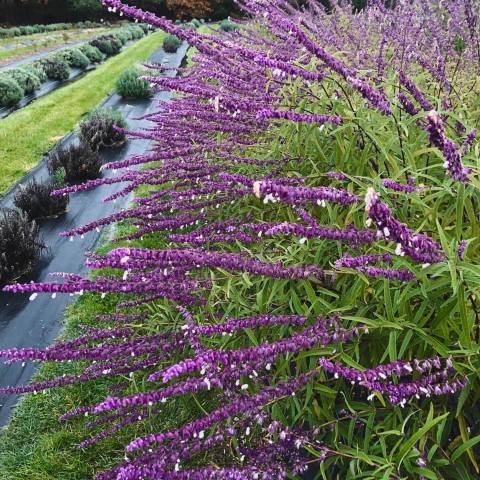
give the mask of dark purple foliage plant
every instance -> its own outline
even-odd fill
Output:
[[[83,181],[98,178],[102,162],[97,150],[93,150],[89,144],[81,140],[79,143],[74,143],[67,146],[60,146],[54,149],[49,155],[47,159],[47,166],[50,174],[54,174],[61,169],[66,173],[64,177],[67,182]]]
[[[24,215],[14,210],[4,209],[0,211],[0,284],[5,284],[23,276],[31,271],[32,267],[39,259],[45,247],[41,240],[38,226],[35,222],[30,220]]]
[[[65,213],[69,200],[69,195],[56,196],[52,196],[51,193],[60,187],[59,183],[54,180],[50,180],[40,183],[34,179],[24,186],[20,186],[14,197],[14,203],[17,208],[21,210],[27,215],[29,219],[36,220],[56,216]]]

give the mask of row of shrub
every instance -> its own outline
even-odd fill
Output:
[[[14,197],[14,205],[18,210],[0,210],[0,284],[10,282],[29,271],[45,247],[39,237],[39,229],[36,221],[61,215],[66,212],[70,196],[51,196],[52,192],[66,183],[73,183],[96,179],[100,174],[102,163],[100,151],[106,148],[118,148],[126,142],[125,130],[127,123],[122,113],[112,109],[99,108],[93,111],[79,124],[77,130],[78,142],[65,147],[59,146],[51,151],[46,160],[47,168],[51,178],[39,183],[34,179],[18,190]],[[17,82],[27,91],[33,91],[40,82],[54,75],[59,79],[70,64],[80,66],[80,54],[93,62],[96,57],[103,58],[98,47],[92,45],[97,39],[89,44],[82,45],[79,49],[67,49],[33,66],[11,70],[0,82],[0,99],[2,94],[2,80]],[[139,78],[147,72],[137,67],[126,70],[117,81],[116,90],[119,95],[125,98],[149,98],[154,94],[149,82]],[[163,47],[165,51],[176,51],[182,42],[176,37],[171,35],[166,37]],[[22,244],[29,252],[14,248],[15,239],[22,239]],[[138,26],[130,29],[136,39],[139,35]],[[122,40],[127,41],[133,38],[122,33]],[[107,37],[119,38],[112,34]]]
[[[50,178],[42,182],[33,179],[19,188],[14,197],[14,204],[17,209],[0,209],[0,284],[10,282],[29,272],[46,247],[40,237],[39,220],[60,216],[66,212],[69,201],[69,195],[54,196],[50,194],[65,183],[74,183],[97,178],[100,173],[102,162],[100,149],[119,147],[125,143],[126,135],[115,127],[126,128],[127,124],[125,118],[120,112],[110,109],[96,109],[79,124],[78,131],[79,141],[66,147],[59,146],[50,153],[46,160]]]
[[[44,33],[63,30],[91,28],[103,26],[104,25],[100,23],[88,21],[73,23],[60,23],[41,25],[41,24],[17,26],[8,28],[0,28],[0,38],[5,38],[23,36],[46,32]]]
[[[34,92],[46,79],[64,81],[70,77],[71,67],[85,69],[91,64],[99,63],[107,56],[118,54],[123,46],[129,41],[142,38],[149,29],[147,25],[141,24],[136,25],[130,24],[104,35],[98,37],[77,47],[64,49],[53,53],[40,60],[24,66],[6,71],[0,74],[0,107],[7,107],[16,105],[25,95]]]

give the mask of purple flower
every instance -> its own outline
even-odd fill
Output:
[[[424,234],[418,234],[409,229],[406,225],[395,219],[387,206],[379,200],[379,195],[373,188],[369,188],[365,197],[366,207],[366,211],[369,217],[368,224],[375,223],[378,228],[378,236],[387,240],[393,240],[397,242],[396,254],[401,255],[409,255],[416,263],[428,264],[441,262],[446,259],[446,255],[442,250],[440,245]]]
[[[435,111],[431,111],[427,116],[427,125],[426,129],[429,135],[430,143],[438,148],[443,154],[445,158],[444,166],[448,173],[453,179],[464,183],[468,183],[468,176],[471,171],[469,168],[464,167],[461,161],[461,157],[458,146],[446,136],[442,119]]]

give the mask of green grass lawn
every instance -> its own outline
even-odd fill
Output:
[[[37,164],[44,154],[48,152],[61,138],[71,131],[82,117],[101,102],[103,98],[113,90],[116,80],[125,69],[148,58],[162,43],[164,32],[157,32],[140,40],[109,60],[81,79],[59,89],[0,121],[0,170],[2,174],[0,178],[0,193],[4,193],[12,184]]]

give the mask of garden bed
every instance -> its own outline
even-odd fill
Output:
[[[131,28],[136,28],[143,34],[143,29],[127,25],[122,28],[115,29],[102,35],[95,35],[89,42],[77,42],[70,48],[63,48],[55,49],[44,54],[38,54],[30,57],[23,61],[17,62],[4,69],[0,69],[0,74],[12,79],[12,73],[25,75],[23,68],[30,69],[30,74],[37,75],[39,68],[43,77],[34,80],[38,82],[31,91],[24,90],[25,96],[18,101],[4,102],[4,106],[0,106],[0,119],[23,107],[67,83],[76,80],[86,73],[96,68],[96,66],[110,56],[120,53],[119,49],[104,52],[92,47],[92,43],[99,42],[108,37],[122,38],[123,50],[138,41],[137,37],[126,42],[126,38],[132,38],[133,34],[129,33]],[[59,59],[67,60],[65,66],[57,65],[53,74],[49,73],[44,63],[53,62],[58,64]],[[94,51],[89,53],[90,58],[82,52],[86,47]],[[15,88],[24,88],[19,82]],[[14,82],[18,82],[18,77],[13,77]],[[68,55],[74,55],[73,58],[68,59]],[[65,68],[65,72],[58,69]]]
[[[83,239],[78,239],[72,242],[67,238],[60,238],[59,233],[78,223],[89,223],[102,215],[118,211],[130,201],[128,197],[115,202],[102,203],[102,199],[115,192],[115,186],[106,186],[97,190],[86,192],[71,199],[66,215],[41,222],[43,240],[49,247],[49,254],[44,256],[27,279],[38,281],[47,281],[51,272],[68,271],[80,273],[85,272],[84,261],[86,252],[95,250],[101,235],[100,231]],[[31,344],[48,346],[59,333],[64,309],[72,300],[67,297],[59,297],[54,300],[47,298],[37,298],[34,303],[29,301],[29,295],[23,296],[0,293],[0,348]],[[133,103],[125,102],[114,93],[101,105],[124,113],[131,127],[137,129],[147,126],[148,122],[137,119],[144,115],[153,112],[155,108],[155,100],[168,100],[169,93],[159,93],[150,100],[138,100]],[[148,140],[136,140],[117,150],[106,150],[101,153],[105,161],[119,161],[132,155],[144,153],[150,144]],[[45,162],[41,162],[0,200],[0,207],[12,207],[15,194],[20,185],[28,183],[33,178],[41,182],[49,177]],[[21,383],[29,380],[33,369],[1,365],[0,370],[0,385],[5,386],[17,381]],[[167,59],[166,65],[179,66],[188,47],[184,45],[175,55],[164,55],[162,48],[150,56],[150,61],[160,63]],[[10,409],[15,402],[15,397],[1,399],[0,424],[5,424],[10,414]],[[67,145],[75,140],[74,134],[70,134],[60,143]],[[37,312],[43,312],[40,320]],[[107,171],[103,175],[112,175]]]
[[[139,40],[136,44],[129,47],[115,57],[109,59],[88,75],[73,83],[62,87],[0,121],[0,142],[3,147],[0,151],[0,163],[3,175],[0,181],[0,192],[5,193],[11,186],[15,182],[36,165],[45,153],[49,150],[81,120],[82,116],[99,104],[105,96],[113,90],[117,79],[125,69],[145,60],[157,49],[164,35],[161,31]],[[22,142],[17,142],[16,138],[22,133],[28,124],[29,134]],[[64,105],[70,106],[67,110]]]

